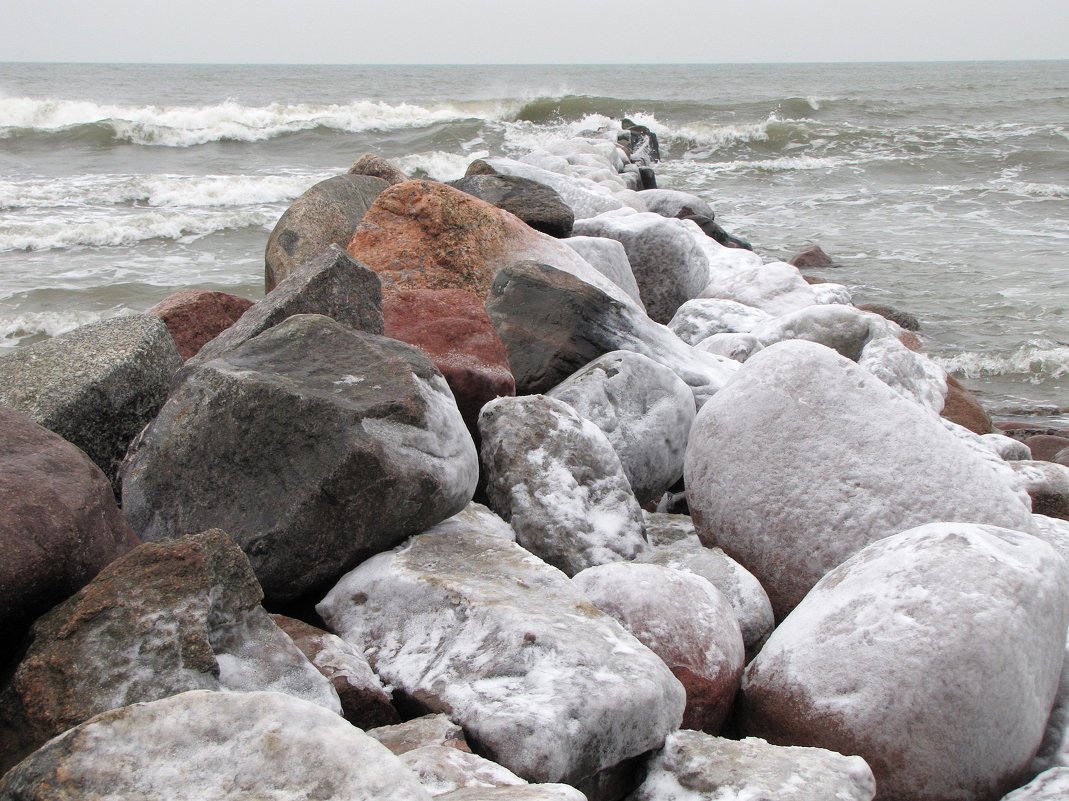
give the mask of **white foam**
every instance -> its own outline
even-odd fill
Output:
[[[407,155],[394,160],[404,173],[410,177],[425,176],[433,180],[442,181],[456,180],[464,176],[468,166],[472,160],[490,157],[489,150],[480,150],[460,155],[443,151],[436,151]]]
[[[0,348],[12,347],[20,344],[24,341],[40,336],[54,337],[85,325],[114,317],[134,314],[135,310],[123,308],[114,308],[101,311],[69,310],[26,313],[0,317]]]
[[[1040,384],[1050,379],[1069,375],[1069,345],[1043,340],[1032,340],[1010,352],[977,352],[965,351],[949,357],[934,357],[935,361],[947,371],[971,379],[990,376],[1013,375],[1025,375],[1032,384]]]

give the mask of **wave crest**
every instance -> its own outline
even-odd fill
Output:
[[[972,352],[963,352],[950,357],[936,357],[936,361],[946,370],[969,379],[1011,375],[1025,377],[1031,384],[1041,384],[1049,380],[1069,376],[1069,344],[1045,340],[1032,340],[1012,351],[1000,353]]]

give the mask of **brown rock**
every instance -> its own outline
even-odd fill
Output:
[[[187,360],[197,353],[202,346],[235,323],[247,309],[253,305],[253,301],[222,292],[194,289],[186,289],[173,294],[151,308],[147,311],[161,318],[169,330],[183,360]]]
[[[1056,457],[1059,452],[1069,448],[1069,439],[1061,436],[1045,435],[1033,435],[1024,440],[1024,444],[1030,448],[1034,460],[1057,461]]]
[[[497,397],[516,395],[516,384],[510,369],[504,344],[490,320],[482,301],[471,292],[459,289],[415,289],[394,291],[384,299],[383,310],[386,336],[414,345],[429,356],[449,384],[465,422],[477,441],[478,415],[484,404]]]
[[[100,469],[80,449],[17,412],[0,405],[0,554],[0,664],[4,663],[33,620],[80,589],[94,577],[101,568],[139,543],[116,505],[110,482]]]
[[[923,346],[919,337],[911,331],[907,330],[903,330],[898,337],[899,341],[909,350],[917,353],[923,352]]]
[[[363,154],[347,172],[351,175],[363,175],[382,179],[392,186],[409,180],[408,176],[397,166],[383,158],[374,154]]]
[[[805,249],[798,253],[789,260],[789,263],[801,269],[814,268],[828,268],[836,266],[833,261],[818,245],[814,245]]]
[[[992,433],[994,429],[990,418],[973,394],[962,385],[955,377],[947,375],[947,394],[941,416],[966,428],[978,434]]]
[[[913,315],[889,305],[878,303],[863,303],[856,307],[862,310],[878,314],[898,324],[904,329],[908,331],[916,331],[920,330],[920,324],[918,319]]]

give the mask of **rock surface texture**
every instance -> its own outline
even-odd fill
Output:
[[[253,301],[222,292],[204,290],[186,289],[173,294],[151,308],[147,312],[161,318],[169,330],[183,360],[187,360],[196,354],[204,344],[217,336],[232,325],[253,305]]]
[[[558,193],[548,186],[519,176],[497,175],[466,176],[449,184],[455,188],[479,198],[516,216],[533,229],[557,238],[565,238],[571,235],[574,222],[574,213],[563,201]]]

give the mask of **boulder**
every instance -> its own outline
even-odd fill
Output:
[[[520,545],[569,575],[597,564],[630,559],[647,549],[640,506],[631,490],[619,458],[605,434],[595,424],[581,417],[568,404],[542,395],[499,399],[486,404],[479,421],[482,443],[480,455],[490,508],[511,524]]]
[[[290,274],[232,326],[201,348],[191,364],[201,364],[223,355],[292,316],[299,314],[318,314],[330,317],[347,327],[372,334],[384,334],[381,285],[378,276],[365,266],[355,261],[334,244],[300,265],[293,265]]]
[[[345,576],[316,609],[334,631],[364,649],[380,677],[429,711],[445,711],[462,726],[474,749],[529,781],[600,786],[606,772],[626,769],[633,758],[659,746],[682,719],[685,692],[660,659],[587,601],[563,574],[500,535],[471,528],[441,536],[432,531],[412,538],[397,550],[375,556]]]
[[[940,413],[943,417],[964,427],[979,435],[993,433],[995,429],[990,418],[974,395],[967,389],[953,375],[947,375],[947,391],[944,405]]]
[[[222,531],[214,530],[164,543],[144,543],[108,565],[91,583],[35,623],[29,648],[0,694],[0,771],[53,737],[107,710],[175,695],[192,689],[271,690],[292,694],[340,713],[337,694],[260,606],[262,594],[244,554]]]
[[[707,337],[699,342],[693,347],[697,350],[724,357],[742,363],[755,353],[763,349],[763,345],[753,334],[741,333],[719,333]]]
[[[815,303],[819,305],[839,305],[852,306],[852,294],[849,288],[842,284],[825,281],[821,281],[811,286]]]
[[[367,733],[382,743],[395,755],[400,755],[412,750],[428,746],[445,746],[471,753],[462,728],[452,722],[445,714],[427,714],[402,723],[368,729]]]
[[[474,754],[443,745],[426,745],[403,753],[400,757],[402,764],[417,776],[424,788],[433,798],[462,788],[473,787],[483,788],[524,785],[529,784],[504,767]]]
[[[206,525],[223,525],[248,555],[269,600],[290,601],[337,578],[367,556],[390,547],[462,509],[472,497],[478,474],[477,453],[445,381],[424,354],[403,343],[350,329],[331,319],[315,315],[295,315],[219,358],[187,369],[162,411],[133,446],[123,470],[123,509],[134,530],[145,540],[162,540]]]
[[[253,305],[253,301],[223,292],[193,289],[186,289],[172,294],[148,310],[148,313],[158,316],[167,326],[183,360],[187,360],[193,356],[207,343],[232,325]]]
[[[788,799],[798,801],[872,801],[877,786],[870,769],[861,757],[844,755],[823,749],[772,745],[758,738],[748,738],[738,741],[714,737],[700,732],[683,730],[669,735],[664,747],[650,762],[647,779],[627,801],[755,801],[767,799]]]
[[[1069,468],[1052,462],[1033,460],[1019,460],[1008,463],[1031,500],[1031,509],[1036,514],[1069,521]]]
[[[0,554],[0,664],[6,664],[31,622],[53,606],[69,597],[91,580],[101,568],[139,543],[118,509],[109,480],[81,450],[19,413],[0,405]]]
[[[703,234],[725,248],[737,249],[753,252],[753,245],[746,240],[728,232],[723,228],[710,216],[696,214],[694,215],[683,215],[680,219],[691,221],[701,230]]]
[[[839,305],[816,305],[805,307],[758,323],[749,331],[766,347],[781,341],[800,339],[818,343],[833,349],[845,357],[855,362],[859,360],[866,345],[874,339],[893,337],[895,333],[892,325],[878,315],[860,311],[852,307]]]
[[[571,235],[574,218],[574,214],[557,192],[547,185],[520,176],[506,175],[478,175],[465,177],[448,183],[453,187],[483,200],[516,216],[532,228],[553,237],[562,239]]]
[[[1049,435],[1034,435],[1026,438],[1023,442],[1029,449],[1032,454],[1031,458],[1036,460],[1053,461],[1059,452],[1069,447],[1069,438]]]
[[[491,322],[481,299],[468,291],[456,289],[399,290],[389,294],[383,304],[386,335],[415,346],[428,356],[446,379],[469,431],[476,437],[479,412],[485,403],[497,397],[515,395],[516,387],[509,365],[505,347]]]
[[[640,354],[628,351],[614,351],[599,357],[548,392],[546,396],[563,401],[602,430],[617,453],[630,486],[640,504],[655,500],[682,477],[684,452],[695,412],[694,396],[689,387],[670,369]]]
[[[516,786],[482,787],[467,787],[439,796],[439,801],[588,801],[583,793],[568,785],[551,783],[529,784]]]
[[[687,699],[681,727],[715,733],[719,732],[735,698],[744,664],[744,645],[739,625],[729,602],[713,585],[698,575],[655,564],[615,563],[590,567],[576,574],[572,582],[597,607],[617,620],[643,644],[659,656],[685,688]]]
[[[697,296],[709,282],[709,265],[702,249],[693,236],[682,224],[653,213],[637,213],[627,209],[627,213],[609,213],[577,221],[573,230],[577,235],[598,236],[615,240],[623,245],[639,288],[644,305],[650,317],[659,323],[667,323],[683,303]]]
[[[858,361],[858,365],[882,381],[901,395],[915,402],[936,416],[944,406],[948,390],[947,375],[943,368],[922,353],[910,350],[895,336],[885,336],[870,340],[865,346]]]
[[[1026,785],[1004,796],[1002,801],[1062,801],[1069,796],[1069,767],[1055,767],[1041,773]]]
[[[679,308],[667,326],[687,344],[696,345],[711,336],[723,333],[749,333],[762,324],[775,321],[771,314],[735,301],[712,298],[692,299]]]
[[[623,245],[615,240],[597,236],[572,236],[563,241],[593,267],[626,292],[639,308],[645,311],[640,291]]]
[[[35,344],[15,349],[0,358],[0,403],[22,413],[80,448],[104,472],[118,495],[117,469],[130,443],[157,412],[167,396],[173,375],[183,363],[166,325],[155,315],[144,314],[114,318],[91,324]]]
[[[1069,448],[1065,448],[1057,452],[1054,456],[1052,460],[1056,463],[1064,466],[1069,467]]]
[[[1007,461],[1027,460],[1032,458],[1031,450],[1024,443],[999,433],[991,433],[979,435],[981,441],[1001,458]]]
[[[1059,680],[1069,616],[1069,594],[1065,561],[1043,542],[1019,531],[964,523],[934,523],[891,536],[870,545],[826,575],[775,631],[744,675],[743,731],[776,743],[819,747],[863,756],[876,776],[878,800],[943,801],[963,798],[995,801],[1019,783],[1042,739]]]
[[[757,577],[768,594],[778,619],[782,619],[825,573],[871,542],[902,530],[933,521],[962,520],[1034,531],[1026,497],[1015,491],[1006,462],[984,456],[943,427],[935,416],[898,394],[862,368],[822,345],[796,340],[772,345],[749,359],[731,382],[701,408],[692,430],[685,461],[686,493],[699,538],[718,545]]]
[[[400,717],[391,702],[391,695],[372,670],[364,654],[349,643],[336,636],[294,618],[273,614],[272,619],[316,669],[331,683],[339,698],[342,715],[353,725],[365,730],[400,723]]]
[[[683,191],[664,189],[650,189],[639,193],[649,211],[664,217],[682,219],[698,215],[706,217],[712,220],[715,216],[714,211],[709,203],[697,196]]]
[[[621,122],[622,129],[627,132],[635,158],[653,163],[660,161],[659,141],[656,133],[650,130],[648,126],[637,124],[625,117]]]
[[[360,157],[348,171],[348,175],[362,175],[381,179],[392,186],[409,180],[408,176],[398,167],[391,162],[377,155],[368,153]]]
[[[828,254],[818,245],[813,245],[804,249],[792,257],[788,263],[801,269],[818,268],[829,268],[837,266]]]
[[[879,303],[863,303],[856,306],[859,310],[877,314],[897,324],[902,328],[908,331],[915,332],[920,330],[920,324],[918,318],[912,314],[888,305]]]
[[[644,561],[651,557],[663,547],[679,544],[692,548],[700,548],[704,547],[695,532],[693,522],[689,515],[673,513],[649,512],[644,510],[643,514],[647,535],[647,540],[654,550],[637,561]]]
[[[613,191],[589,179],[565,175],[531,164],[507,158],[494,157],[473,161],[466,172],[467,176],[492,174],[522,177],[544,185],[554,190],[571,210],[575,220],[593,217],[603,212],[625,207],[625,203],[616,197]]]
[[[627,350],[642,354],[671,369],[690,387],[699,406],[715,393],[740,366],[726,358],[698,352],[632,306],[624,304],[569,274],[544,264],[523,261],[500,271],[486,302],[487,310],[506,347],[519,394],[532,394],[547,391],[596,358],[611,351]]]
[[[265,256],[265,292],[269,293],[295,269],[318,255],[332,244],[345,248],[368,208],[389,183],[381,178],[364,175],[338,175],[316,184],[295,200],[281,217],[269,236]]]
[[[740,269],[729,274],[719,273],[696,297],[733,300],[766,312],[773,316],[779,316],[816,304],[816,299],[813,288],[806,283],[796,267],[780,262]]]
[[[30,801],[83,801],[108,798],[145,799],[167,798],[171,801],[226,801],[233,799],[329,798],[333,801],[430,801],[417,779],[387,749],[341,718],[316,705],[280,693],[262,692],[243,694],[191,691],[172,697],[102,713],[44,746],[0,779],[0,798]]]

